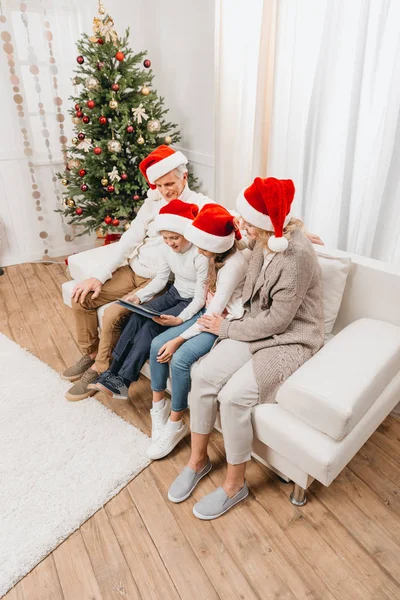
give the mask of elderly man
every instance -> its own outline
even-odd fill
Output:
[[[120,334],[124,320],[129,311],[115,303],[104,312],[101,336],[99,340],[97,325],[97,308],[145,286],[156,274],[159,258],[162,252],[162,237],[157,234],[154,224],[154,220],[160,209],[175,198],[198,205],[200,209],[205,204],[213,201],[201,194],[190,190],[187,183],[187,159],[182,153],[167,146],[160,146],[141,162],[139,166],[150,187],[145,201],[128,231],[126,231],[114,247],[107,262],[97,265],[90,278],[77,284],[72,293],[72,305],[76,326],[78,343],[82,356],[76,364],[66,369],[62,374],[63,378],[76,383],[67,391],[66,398],[71,401],[83,400],[97,391],[88,389],[88,385],[96,380],[99,374],[108,369],[112,350]],[[127,259],[128,265],[120,266]]]

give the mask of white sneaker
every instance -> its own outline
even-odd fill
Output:
[[[164,426],[167,422],[170,414],[170,401],[164,399],[164,408],[156,410],[153,407],[150,411],[151,416],[152,420],[152,438],[153,442],[157,441],[160,436]]]
[[[178,430],[172,431],[167,425],[163,428],[159,439],[151,444],[147,451],[147,457],[153,460],[160,459],[168,455],[175,447],[189,432],[189,428],[183,421],[181,426]]]

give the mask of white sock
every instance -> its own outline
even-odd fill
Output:
[[[173,421],[169,418],[166,425],[167,429],[171,432],[175,432],[179,430],[181,428],[182,424],[182,420],[177,421]]]
[[[154,410],[160,410],[164,408],[165,404],[165,399],[160,400],[162,401],[154,402],[152,403],[153,409]]]

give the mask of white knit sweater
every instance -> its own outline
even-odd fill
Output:
[[[216,285],[216,291],[211,301],[207,307],[206,314],[212,316],[213,313],[222,314],[226,309],[227,313],[226,319],[238,319],[242,317],[244,312],[242,300],[242,292],[248,266],[248,262],[242,252],[236,251],[218,271]],[[183,338],[187,340],[201,333],[200,327],[196,323],[179,335]]]
[[[191,244],[184,253],[177,253],[167,246],[164,247],[161,255],[160,262],[156,277],[143,288],[135,293],[143,303],[150,300],[166,286],[171,273],[175,274],[174,286],[182,298],[194,298],[178,316],[185,322],[190,319],[204,306],[206,291],[205,284],[208,274],[208,259],[204,256],[198,253],[197,247]]]
[[[148,278],[155,277],[160,259],[163,251],[163,239],[156,231],[154,220],[161,208],[167,203],[158,191],[149,189],[146,200],[138,212],[129,230],[124,233],[119,241],[114,245],[107,261],[98,265],[92,270],[92,275],[103,283],[112,277],[112,273],[127,260],[132,269],[140,276]],[[207,203],[214,201],[199,193],[191,191],[187,184],[179,198],[183,201],[196,204],[201,208]]]

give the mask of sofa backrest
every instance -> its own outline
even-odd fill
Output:
[[[350,323],[358,319],[367,317],[388,322],[400,326],[400,268],[380,261],[342,252],[343,256],[349,256],[351,260],[350,271],[348,275],[341,305],[332,333],[337,333]]]

